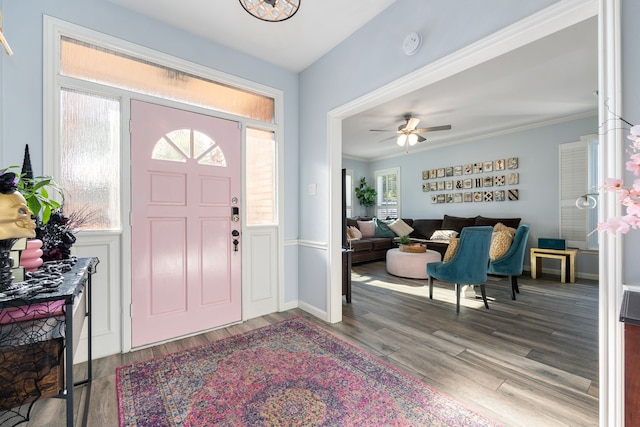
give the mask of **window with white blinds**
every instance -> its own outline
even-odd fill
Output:
[[[353,169],[346,169],[345,182],[345,190],[346,212],[346,217],[349,218],[353,217],[353,194],[354,190],[353,185]]]
[[[377,199],[376,206],[376,216],[381,219],[390,218],[398,218],[400,215],[400,168],[393,168],[389,169],[375,171]]]
[[[597,180],[597,138],[591,137],[584,137],[579,141],[559,145],[560,211],[560,238],[567,239],[567,246],[583,249],[597,249],[597,233],[590,234],[595,227],[597,219],[597,209],[578,209],[575,201],[587,194],[594,193]]]

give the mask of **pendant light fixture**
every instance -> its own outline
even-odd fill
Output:
[[[243,8],[251,15],[261,20],[269,22],[280,22],[288,19],[295,15],[300,6],[301,0],[239,0]]]

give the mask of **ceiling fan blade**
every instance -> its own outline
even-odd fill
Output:
[[[392,139],[396,139],[397,138],[395,135],[381,140],[378,142],[381,143]]]
[[[420,121],[420,119],[411,117],[413,118],[411,118],[408,119],[407,124],[404,129],[408,131],[411,131],[415,129]]]
[[[445,130],[449,130],[452,128],[451,125],[441,125],[443,126],[438,126],[423,128],[416,129],[415,128],[414,133],[419,133],[437,131]]]
[[[375,129],[371,129],[368,131],[375,132],[398,132],[395,130],[391,130]]]
[[[417,139],[418,143],[425,141],[426,141],[426,138],[422,137],[424,136],[418,135],[417,134],[418,140]]]

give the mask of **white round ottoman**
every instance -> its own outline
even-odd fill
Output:
[[[387,272],[393,275],[401,277],[419,279],[427,279],[426,264],[430,262],[436,262],[441,261],[441,256],[439,252],[427,249],[425,253],[419,253],[403,252],[397,248],[386,251],[386,266]]]

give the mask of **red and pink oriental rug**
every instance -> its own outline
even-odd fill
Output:
[[[497,426],[493,422],[473,412],[417,380],[299,317],[295,317],[278,323],[187,350],[118,368],[116,372],[120,426],[265,426]]]

